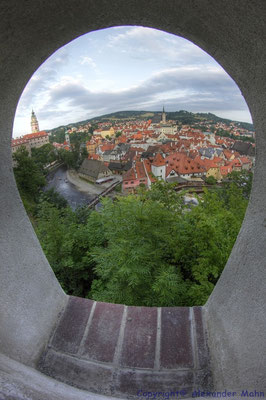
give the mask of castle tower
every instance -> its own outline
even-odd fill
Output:
[[[31,129],[32,133],[39,132],[39,126],[37,118],[33,110],[32,109],[31,120]]]
[[[163,106],[163,109],[161,123],[165,124],[166,122],[166,114]]]

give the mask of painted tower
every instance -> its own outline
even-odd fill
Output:
[[[163,157],[160,153],[157,153],[153,161],[151,166],[151,170],[155,177],[164,181],[166,180],[166,163]]]
[[[31,129],[32,133],[39,132],[39,126],[37,118],[33,110],[32,109],[31,120]]]
[[[166,122],[166,114],[163,106],[163,109],[161,123],[165,124]]]
[[[69,135],[67,131],[65,131],[65,142],[68,143],[66,144],[70,146],[70,139]]]

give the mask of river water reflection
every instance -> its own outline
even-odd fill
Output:
[[[95,194],[90,194],[79,191],[73,184],[68,181],[67,176],[67,169],[64,165],[55,171],[48,174],[47,179],[47,184],[44,190],[48,190],[52,188],[67,200],[72,209],[76,209],[78,207],[89,203],[93,199],[95,198]]]

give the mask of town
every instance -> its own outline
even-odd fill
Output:
[[[113,180],[114,176],[119,176],[122,181],[122,190],[123,194],[134,193],[139,186],[151,187],[152,183],[158,180],[179,184],[193,183],[198,184],[206,182],[220,182],[228,176],[231,172],[245,170],[252,171],[255,163],[255,147],[254,140],[255,132],[239,127],[237,123],[213,122],[204,120],[197,123],[197,127],[186,124],[181,124],[174,120],[168,120],[164,108],[162,113],[148,118],[153,113],[148,113],[146,119],[107,120],[96,124],[96,129],[92,129],[92,123],[82,124],[65,129],[64,143],[51,142],[56,150],[62,149],[72,152],[71,135],[87,132],[90,139],[80,145],[87,149],[87,157],[82,163],[78,171],[79,176],[91,182],[102,183]],[[12,153],[24,145],[30,154],[32,147],[39,147],[53,140],[51,132],[39,131],[39,126],[36,115],[32,111],[31,122],[32,133],[17,139],[12,139]]]
[[[223,120],[212,114],[194,114],[184,111],[166,113],[163,108],[162,112],[147,112],[123,111],[45,131],[41,131],[34,110],[31,115],[31,133],[12,141],[14,173],[21,198],[49,262],[62,286],[70,295],[87,297],[98,301],[139,306],[191,306],[205,304],[222,272],[233,247],[245,214],[250,194],[255,160],[254,130],[252,124]]]

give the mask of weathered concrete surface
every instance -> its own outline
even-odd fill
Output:
[[[10,76],[8,70],[14,68],[9,63],[20,64],[8,55],[11,49],[5,48],[9,42],[9,35],[15,34],[16,27],[12,25],[4,32],[2,31],[3,25],[1,21],[0,28],[1,34],[0,79],[1,83],[0,104],[0,209],[0,352],[29,365],[34,365],[44,347],[57,320],[59,312],[63,309],[67,298],[56,279],[43,253],[19,196],[14,179],[11,163],[11,150],[10,145],[13,119],[18,96],[24,85],[19,85],[20,77]],[[8,9],[3,15],[2,2],[0,8],[2,22],[8,17]],[[22,55],[21,62],[22,70],[24,64]]]
[[[0,399],[3,400],[108,400],[110,397],[99,395],[78,389],[57,381],[39,372],[32,368],[26,366],[5,356],[0,355]],[[113,400],[117,398],[112,397]]]
[[[118,400],[121,398],[113,397],[108,397],[103,395],[99,395],[78,389],[57,381],[33,369],[0,354],[0,399],[3,400],[112,400]],[[232,397],[236,400],[243,400],[243,396],[241,396],[241,392],[233,390],[229,388],[226,392],[237,393]],[[139,399],[148,397],[143,390],[140,394]],[[185,399],[190,400],[195,399],[195,392],[193,396]],[[205,396],[209,398],[212,397],[226,397],[221,395],[217,396],[217,393],[216,396]],[[175,397],[172,396],[168,398],[183,398],[180,395]],[[149,398],[157,398],[155,393],[155,397],[151,395]]]
[[[103,303],[75,297],[70,297],[67,307],[39,363],[39,370],[61,381],[80,388],[102,394],[136,398],[140,390],[152,392],[185,391],[184,397],[188,397],[199,388],[206,390],[212,388],[212,383],[209,365],[209,356],[201,307],[167,307],[163,308],[149,307],[128,307],[116,304]]]
[[[112,400],[120,400],[121,398],[100,395],[81,390],[57,381],[33,369],[15,361],[5,356],[0,355],[0,399],[3,400]],[[241,396],[241,392],[237,392],[233,390],[227,389],[227,391],[235,392],[238,394],[233,397],[236,400],[244,400]],[[147,396],[142,395],[146,392],[141,392],[139,398],[147,399]],[[195,395],[191,397],[185,399],[190,400],[195,399]],[[176,398],[180,398],[183,396],[176,396]]]
[[[251,198],[245,221],[226,268],[206,308],[211,353],[213,361],[213,373],[217,387],[241,387],[262,389],[266,387],[266,358],[262,351],[265,347],[266,253],[265,239],[266,235],[265,213],[266,203],[266,137],[265,133],[266,119],[266,77],[265,73],[266,57],[266,2],[262,0],[153,0],[77,0],[50,0],[2,0],[0,4],[0,132],[1,136],[0,147],[0,211],[1,215],[0,238],[1,243],[0,294],[1,313],[0,336],[0,351],[27,364],[34,364],[52,329],[66,298],[47,263],[19,198],[12,173],[10,143],[13,120],[17,103],[24,87],[34,72],[54,51],[75,38],[89,31],[116,25],[132,24],[155,27],[188,38],[205,50],[219,62],[237,83],[246,99],[254,121],[257,135],[257,162]]]

